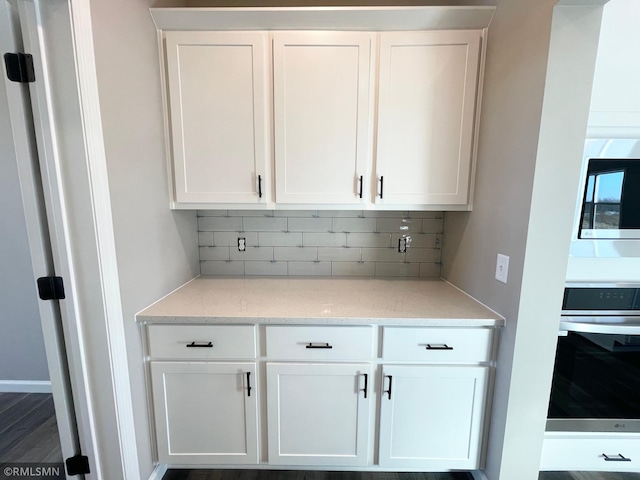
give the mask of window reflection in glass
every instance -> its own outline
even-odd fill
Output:
[[[620,208],[624,178],[624,170],[598,173],[588,175],[585,200],[582,223],[582,228],[593,229],[616,229],[620,227]]]

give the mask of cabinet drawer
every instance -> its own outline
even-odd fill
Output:
[[[334,360],[367,359],[372,358],[372,328],[368,326],[266,326],[266,338],[267,356],[272,359],[311,360]]]
[[[617,471],[640,471],[640,437],[636,435],[628,437],[620,436],[608,438],[583,438],[579,436],[565,435],[553,438],[545,437],[541,460],[541,470],[560,470]]]
[[[149,325],[148,330],[149,352],[150,357],[159,358],[186,359],[221,359],[244,358],[256,358],[255,326],[251,325]]]
[[[394,327],[385,327],[383,331],[383,359],[389,361],[450,362],[479,362],[491,360],[492,329],[476,328]]]

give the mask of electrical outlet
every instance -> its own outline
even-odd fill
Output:
[[[238,237],[238,251],[242,251],[241,252],[246,250],[246,239],[243,237]]]
[[[399,238],[398,245],[398,252],[403,253],[407,252],[406,251],[407,246],[407,242],[406,238]]]
[[[509,264],[509,256],[498,254],[497,257],[495,279],[507,285],[508,272]]]

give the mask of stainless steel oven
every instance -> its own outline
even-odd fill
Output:
[[[547,422],[547,431],[578,432],[640,432],[640,284],[573,284],[566,287],[565,292]]]

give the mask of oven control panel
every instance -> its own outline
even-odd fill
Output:
[[[564,294],[563,311],[609,311],[616,312],[640,310],[640,288],[626,288],[590,287],[567,287]]]

